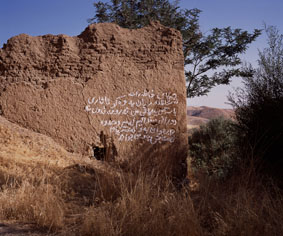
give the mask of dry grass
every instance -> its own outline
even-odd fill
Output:
[[[26,138],[23,130],[13,134],[4,126],[0,126],[0,220],[15,220],[20,223],[31,223],[44,230],[66,235],[136,236],[147,235],[161,236],[226,235],[268,235],[283,235],[283,205],[282,190],[268,182],[261,179],[251,172],[247,170],[237,174],[224,181],[211,180],[202,175],[194,177],[198,187],[192,188],[190,183],[176,187],[170,179],[155,173],[147,174],[143,171],[125,173],[93,160],[78,158],[46,140],[40,136]]]
[[[207,180],[203,180],[199,185],[198,191],[192,195],[194,205],[198,210],[199,219],[201,225],[204,230],[204,235],[258,235],[282,235],[283,231],[282,221],[283,219],[283,204],[282,191],[276,185],[269,184],[257,177],[253,176],[248,176],[242,173],[241,175],[233,177],[225,182],[215,182]]]
[[[225,183],[221,183],[213,182],[205,178],[201,180],[200,187],[197,191],[193,192],[187,187],[177,190],[171,184],[169,180],[161,187],[155,184],[160,182],[151,176],[145,176],[141,175],[132,187],[123,184],[127,181],[121,179],[121,196],[114,202],[105,202],[102,204],[88,208],[83,218],[83,222],[81,231],[82,235],[198,235],[282,235],[283,229],[282,223],[283,217],[283,203],[282,194],[276,186],[265,187],[259,182],[248,183],[246,178],[244,183],[240,181],[245,176],[240,176]]]
[[[138,175],[123,174],[116,178],[108,178],[104,175],[99,175],[86,168],[79,170],[80,164],[76,166],[70,166],[59,171],[55,168],[52,175],[51,169],[47,171],[37,171],[37,176],[31,177],[31,173],[24,174],[20,171],[18,177],[14,171],[12,181],[7,175],[8,169],[3,175],[3,167],[1,173],[5,181],[2,185],[0,193],[0,215],[1,219],[33,223],[41,228],[71,235],[126,235],[148,235],[165,235],[279,235],[283,234],[283,201],[281,191],[275,186],[265,187],[259,179],[248,177],[243,174],[236,176],[225,182],[214,182],[205,178],[199,178],[199,188],[192,191],[188,184],[177,190],[171,181],[155,174],[147,175],[141,171]]]
[[[18,220],[24,222],[35,223],[37,227],[44,228],[51,230],[56,230],[62,228],[64,225],[64,202],[62,198],[55,188],[51,185],[42,183],[36,186],[26,181],[25,181],[19,186],[14,185],[9,187],[5,186],[4,188],[0,193],[0,218],[7,220]]]
[[[115,202],[106,202],[96,207],[92,207],[88,209],[83,218],[83,223],[81,231],[82,235],[166,235],[200,235],[201,231],[192,202],[187,191],[176,192],[170,181],[166,181],[162,186],[156,184],[161,182],[158,176],[147,176],[142,174],[133,182],[123,178],[120,179],[120,196]]]

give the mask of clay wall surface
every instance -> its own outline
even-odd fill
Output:
[[[181,34],[176,30],[165,27],[158,23],[154,23],[141,29],[134,30],[124,29],[114,24],[108,23],[89,25],[80,35],[73,37],[62,35],[47,35],[34,37],[23,34],[10,38],[0,51],[0,114],[10,121],[32,130],[49,136],[70,151],[88,155],[96,151],[97,147],[104,147],[109,157],[114,157],[118,160],[145,158],[150,159],[160,155],[165,159],[183,159],[186,155],[187,142],[186,117],[186,89],[185,84]]]

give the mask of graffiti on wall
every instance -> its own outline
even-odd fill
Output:
[[[130,142],[138,140],[145,140],[152,144],[166,142],[174,143],[175,137],[177,121],[177,115],[176,104],[178,104],[178,98],[176,93],[166,92],[156,93],[152,90],[150,91],[144,90],[143,92],[135,91],[137,92],[130,93],[111,99],[106,96],[95,96],[88,98],[87,104],[85,107],[85,111],[96,116],[100,121],[101,126],[108,127],[111,135],[117,136],[119,141],[123,141]]]

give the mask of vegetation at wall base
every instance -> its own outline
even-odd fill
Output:
[[[160,175],[145,174],[142,170],[134,175],[122,173],[114,178],[109,175],[102,175],[97,173],[93,164],[87,164],[77,160],[77,164],[65,167],[61,166],[60,161],[55,165],[49,165],[43,161],[35,163],[20,160],[12,160],[1,158],[3,164],[0,168],[1,183],[0,198],[0,219],[6,222],[10,220],[19,224],[32,224],[46,234],[59,235],[109,235],[118,236],[147,235],[151,236],[192,235],[200,236],[217,235],[282,235],[283,206],[282,191],[272,184],[267,188],[256,175],[251,176],[244,172],[230,177],[226,181],[204,177],[198,179],[198,187],[193,189],[187,183],[180,189],[176,189],[170,178]],[[35,166],[38,171],[30,171]]]
[[[25,143],[14,139],[18,137],[26,141],[23,135],[13,135],[2,127],[0,129],[0,145],[1,149],[0,162],[0,219],[3,223],[0,227],[0,232],[16,224],[20,226],[28,224],[30,232],[36,232],[33,227],[40,230],[40,235],[111,235],[116,236],[165,235],[194,235],[198,236],[219,235],[283,235],[283,206],[282,189],[265,179],[255,171],[253,166],[242,166],[240,171],[228,171],[229,174],[214,178],[203,172],[195,177],[193,186],[191,179],[177,186],[172,177],[164,175],[155,166],[150,173],[142,167],[135,171],[124,171],[113,163],[109,163],[87,158],[77,157],[63,150],[57,146],[46,149],[39,147],[38,151],[26,149]],[[230,147],[232,141],[227,143],[222,136],[226,126],[230,127],[231,122],[223,120],[212,121],[218,124],[219,142],[224,143],[223,147]],[[215,127],[211,126],[211,130],[206,128],[210,134],[214,132]]]

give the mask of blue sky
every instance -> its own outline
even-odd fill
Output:
[[[0,0],[0,48],[11,37],[23,33],[35,36],[47,34],[66,34],[72,36],[80,34],[88,24],[87,19],[92,17],[94,13],[93,0],[49,0],[45,1],[41,0]],[[240,28],[251,31],[255,28],[263,28],[263,23],[277,26],[281,33],[283,33],[283,0],[193,0],[189,1],[181,0],[179,5],[183,8],[199,8],[202,12],[200,18],[201,29],[205,32],[214,27],[225,27],[230,26],[233,28]],[[230,86],[219,86],[213,90],[208,96],[188,100],[188,105],[199,106],[205,105],[215,107],[229,108],[229,105],[225,104],[228,90],[241,85],[240,79],[235,79]],[[257,50],[266,46],[265,36],[263,34],[248,50],[243,59],[256,65],[257,54]]]

